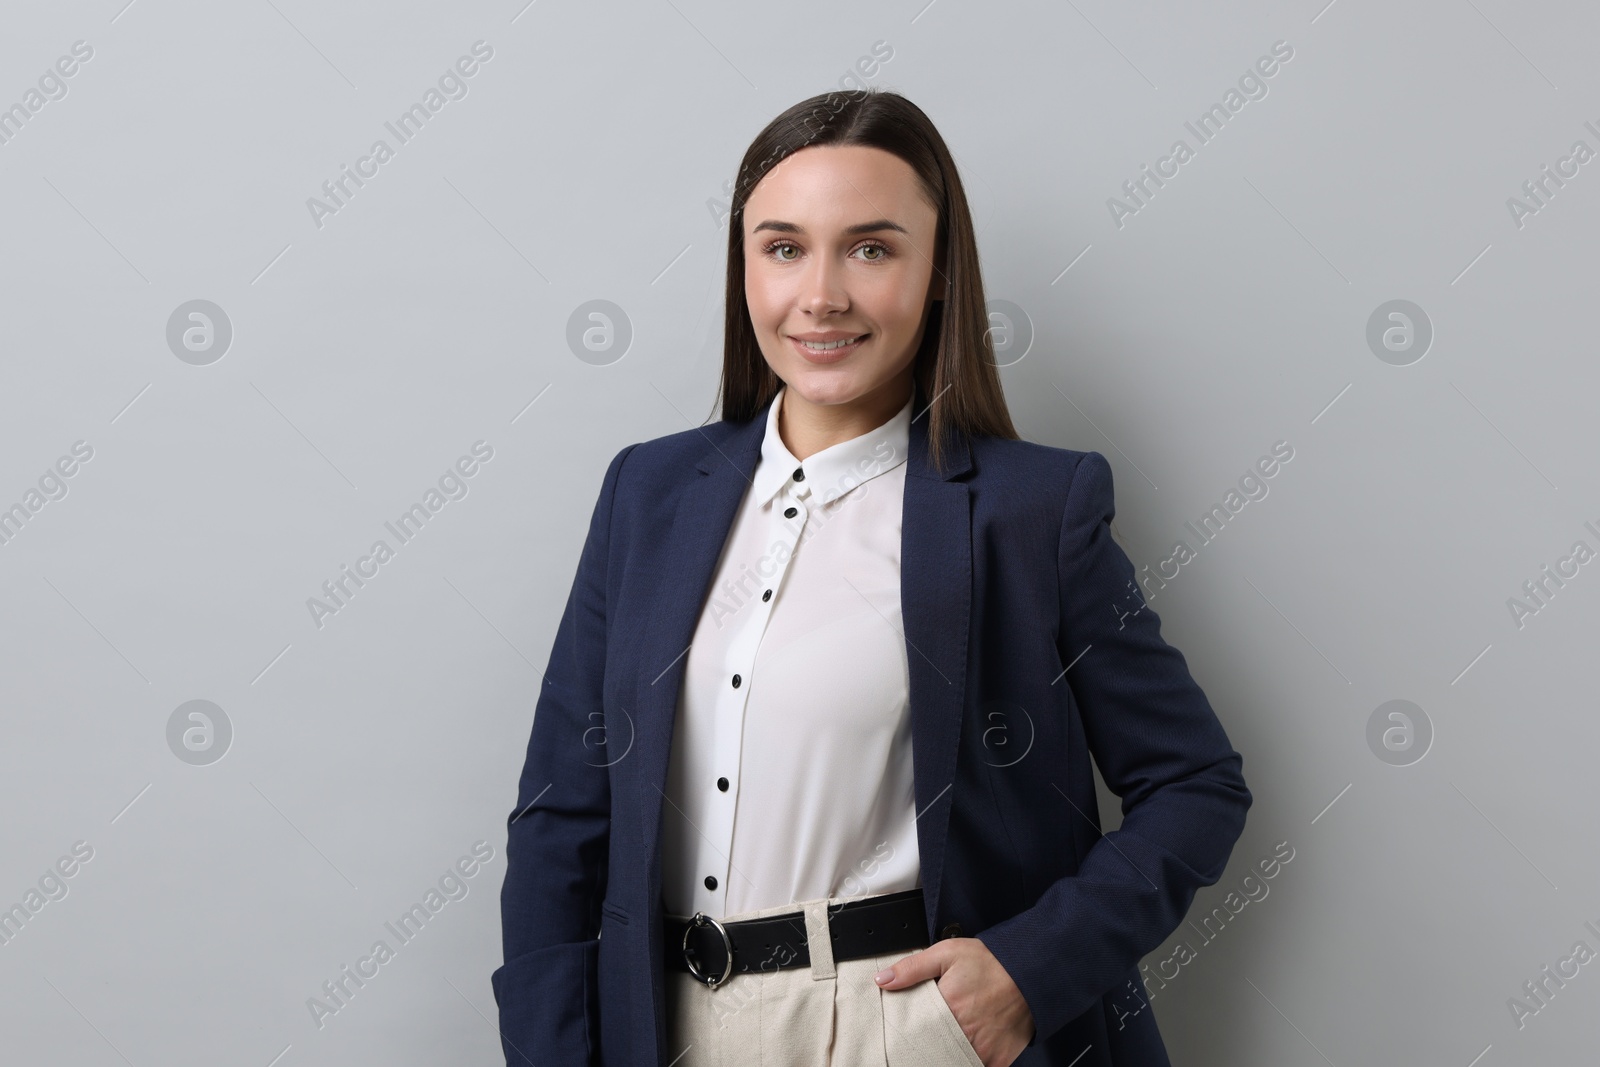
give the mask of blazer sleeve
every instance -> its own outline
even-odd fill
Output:
[[[516,804],[507,821],[506,870],[500,899],[504,962],[491,976],[507,1064],[522,1067],[535,1063],[590,1064],[598,1028],[597,983],[599,904],[605,890],[610,822],[610,785],[604,750],[602,686],[605,666],[607,565],[612,508],[620,469],[632,445],[615,455],[605,475],[537,700]]]
[[[1161,638],[1159,618],[1138,593],[1133,565],[1112,538],[1109,525],[1114,515],[1112,471],[1102,454],[1087,451],[1076,465],[1064,510],[1058,553],[1060,608],[1059,647],[1091,752],[1109,789],[1121,797],[1122,825],[1095,841],[1076,872],[1053,882],[1034,906],[978,934],[1019,987],[1035,1019],[1035,1045],[1093,1006],[1178,927],[1199,888],[1219,881],[1253,800],[1242,776],[1242,762],[1180,652]],[[1088,817],[1068,810],[1065,819]]]

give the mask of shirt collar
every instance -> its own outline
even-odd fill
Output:
[[[779,416],[786,389],[785,385],[780,387],[768,409],[766,429],[760,457],[752,482],[752,503],[757,507],[765,506],[786,484],[797,497],[827,503],[847,493],[853,488],[906,462],[909,454],[909,434],[914,393],[894,416],[877,428],[852,439],[837,443],[814,454],[803,462],[792,455],[778,432]],[[804,480],[796,483],[791,480],[797,468],[804,470]]]

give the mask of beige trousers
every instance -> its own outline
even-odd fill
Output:
[[[666,974],[666,1007],[669,1045],[667,1061],[675,1067],[984,1067],[933,979],[899,990],[881,990],[872,979],[878,971],[918,950],[912,949],[835,963],[826,922],[826,908],[860,896],[791,903],[717,918],[724,922],[804,910],[811,966],[736,973],[713,989],[686,972],[669,969]],[[777,945],[771,955],[781,961],[787,946]]]

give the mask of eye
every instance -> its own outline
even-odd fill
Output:
[[[865,251],[871,249],[876,250],[881,254],[876,256],[868,257],[863,257],[866,262],[878,262],[889,258],[892,254],[887,246],[874,242],[868,242],[859,247],[857,251]]]
[[[762,249],[763,254],[782,262],[793,262],[793,259],[774,254],[777,249],[784,248],[795,249],[796,247],[792,243],[781,240],[768,243]]]

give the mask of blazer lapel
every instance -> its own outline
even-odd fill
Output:
[[[970,492],[968,482],[954,480],[972,467],[966,442],[957,435],[946,452],[943,474],[929,468],[926,399],[919,387],[914,404],[903,505],[901,570],[902,614],[907,650],[919,860],[930,944],[935,934],[960,729],[966,698],[972,580]]]
[[[913,405],[903,503],[901,575],[902,615],[909,671],[918,844],[930,939],[933,935],[966,687],[972,575],[969,486],[956,478],[972,468],[967,446],[958,436],[946,455],[946,470],[941,474],[929,469],[926,397],[918,386]],[[686,655],[719,558],[759,458],[769,402],[758,415],[707,448],[683,490],[669,528],[661,532],[678,564],[663,580],[640,663],[647,672],[637,716],[644,859],[650,901],[660,898],[659,834],[672,737]],[[660,932],[651,930],[652,956]]]

